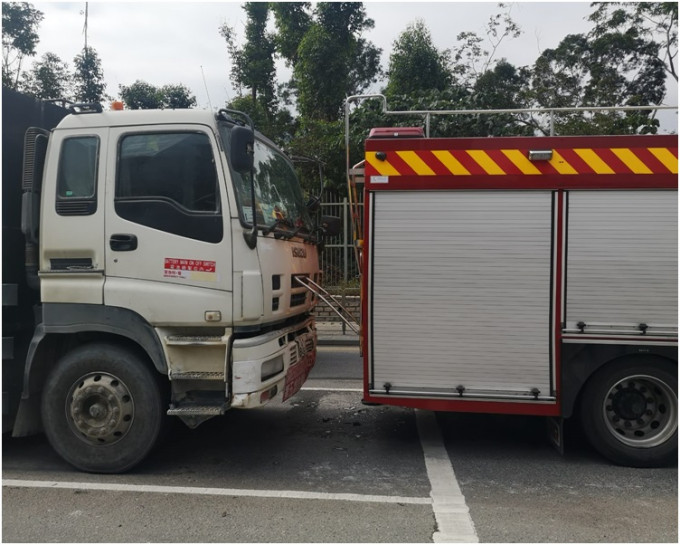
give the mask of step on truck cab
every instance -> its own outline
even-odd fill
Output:
[[[307,208],[292,164],[275,145],[250,127],[246,116],[224,110],[217,113],[194,110],[136,111],[103,111],[99,105],[73,105],[56,127],[30,128],[26,137],[22,179],[3,177],[3,186],[23,184],[22,228],[24,241],[3,249],[3,259],[26,262],[27,297],[16,297],[16,306],[34,305],[21,327],[30,330],[30,344],[24,354],[17,350],[2,371],[20,376],[20,404],[7,407],[15,437],[44,430],[53,448],[67,461],[86,472],[125,472],[143,459],[155,445],[167,415],[175,415],[192,427],[229,409],[261,407],[273,400],[286,400],[300,389],[316,359],[316,328],[311,311],[317,299],[295,279],[301,277],[320,282],[318,247],[322,231]],[[3,111],[24,98],[3,89]],[[20,161],[20,155],[4,155],[4,160]]]
[[[578,413],[586,436],[598,451],[614,462],[634,466],[653,466],[677,462],[678,172],[677,135],[538,137],[436,138],[401,128],[376,128],[365,142],[365,156],[360,174],[364,184],[360,253],[362,269],[362,329],[365,401],[432,410],[546,416],[553,425],[554,438],[562,445],[561,421]]]

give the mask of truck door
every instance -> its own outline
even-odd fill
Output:
[[[220,312],[222,322],[231,320],[231,238],[223,214],[228,208],[221,157],[213,132],[201,125],[154,125],[141,128],[137,127],[115,128],[111,130],[106,202],[106,277],[104,295],[106,304],[134,310],[153,325],[201,325],[206,318],[206,312]]]
[[[104,277],[103,265],[105,259],[104,240],[104,219],[105,215],[103,202],[104,182],[106,176],[107,128],[86,127],[72,130],[57,130],[52,134],[47,159],[41,206],[40,253],[41,298],[44,303],[69,303],[102,304]]]

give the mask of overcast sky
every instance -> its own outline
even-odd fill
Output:
[[[119,85],[129,85],[140,79],[157,86],[181,83],[187,86],[196,97],[199,108],[221,107],[236,94],[230,82],[230,65],[225,43],[218,30],[225,22],[236,29],[239,39],[244,35],[245,16],[240,2],[89,2],[88,45],[95,48],[101,59],[109,95],[118,96]],[[365,36],[382,50],[382,65],[386,70],[393,43],[408,24],[420,18],[427,24],[437,48],[450,49],[457,45],[456,36],[463,31],[474,31],[482,35],[490,16],[501,11],[496,2],[364,2],[367,13],[375,22],[375,28]],[[498,56],[503,57],[516,66],[531,65],[544,49],[556,47],[567,34],[586,32],[592,25],[586,20],[591,11],[589,2],[521,2],[508,4],[513,18],[523,31],[521,38],[505,41]],[[74,58],[84,46],[85,3],[30,2],[45,15],[39,29],[38,59],[45,52],[53,52],[72,67]],[[665,98],[668,105],[677,105],[677,83]],[[289,79],[283,63],[279,63],[279,84]],[[380,92],[381,87],[378,83],[368,92]],[[678,125],[674,111],[671,124]]]

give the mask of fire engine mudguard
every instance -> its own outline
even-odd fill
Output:
[[[83,471],[101,473],[119,473],[131,469],[147,456],[159,439],[166,418],[164,402],[159,383],[159,377],[143,359],[133,351],[112,343],[96,342],[78,347],[63,356],[48,376],[43,395],[41,412],[45,434],[55,451],[70,464]]]
[[[635,467],[654,467],[665,466],[677,461],[677,450],[678,432],[677,366],[662,358],[650,356],[646,358],[628,358],[611,362],[597,371],[586,384],[581,399],[581,418],[583,430],[594,448],[604,456],[618,464]]]

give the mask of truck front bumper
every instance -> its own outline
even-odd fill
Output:
[[[305,321],[296,325],[245,339],[234,340],[232,352],[232,385],[231,408],[254,408],[262,406],[274,399],[285,401],[299,390],[306,379],[316,360],[317,335],[313,316]]]

